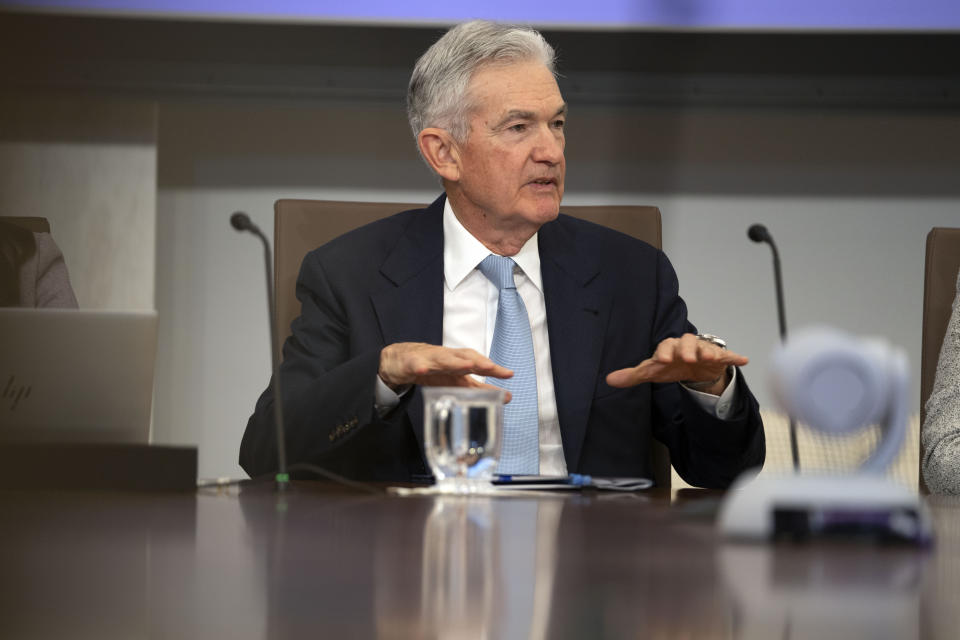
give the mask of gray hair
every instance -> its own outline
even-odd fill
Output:
[[[469,132],[469,112],[472,106],[468,94],[469,84],[474,73],[483,66],[490,64],[503,64],[531,60],[541,62],[555,75],[555,51],[540,33],[530,28],[496,23],[483,20],[474,20],[456,26],[449,30],[420,57],[416,63],[408,86],[407,99],[407,114],[415,138],[425,127],[445,128],[459,142],[464,142]]]

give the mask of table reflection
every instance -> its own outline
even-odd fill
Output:
[[[666,500],[604,494],[498,498],[364,495],[333,487],[307,484],[281,495],[264,486],[229,492],[168,495],[135,495],[89,492],[60,493],[0,492],[0,638],[222,637],[239,638],[576,638],[625,637],[688,638],[955,638],[960,627],[960,500],[930,499],[938,538],[933,550],[821,541],[805,545],[741,545],[724,543],[717,535],[709,500],[672,506]]]
[[[156,636],[184,637],[196,633],[200,598],[195,557],[197,522],[197,504],[194,496],[108,494],[103,492],[0,492],[0,639],[146,637],[148,629]]]
[[[764,639],[776,637],[796,639],[819,639],[829,637],[905,640],[918,637],[921,589],[925,564],[929,554],[921,549],[885,546],[850,541],[824,542],[809,544],[724,544],[717,549],[717,558],[725,584],[732,594],[737,614],[732,636],[741,640]]]
[[[562,499],[502,499],[455,497],[437,497],[424,524],[420,552],[421,575],[417,618],[399,629],[395,620],[404,617],[404,608],[412,604],[408,595],[394,588],[387,564],[378,565],[381,572],[375,586],[379,637],[501,638],[506,637],[545,638],[550,612],[558,524],[564,504]]]

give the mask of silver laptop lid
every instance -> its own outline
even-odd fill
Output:
[[[157,315],[155,311],[144,312],[6,308],[0,310],[0,441],[87,442],[122,442],[147,443],[149,435],[157,335]]]

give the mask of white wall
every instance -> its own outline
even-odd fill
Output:
[[[792,327],[823,320],[851,330],[884,336],[908,350],[914,370],[919,370],[924,238],[931,226],[960,226],[960,119],[956,115],[910,112],[718,109],[626,109],[573,106],[569,123],[567,204],[643,203],[660,205],[664,218],[664,248],[675,264],[693,321],[701,328],[725,336],[734,348],[753,358],[746,372],[762,404],[770,401],[764,380],[768,351],[778,338],[769,249],[748,242],[744,230],[753,222],[764,222],[777,239],[783,260],[787,311]],[[257,241],[228,228],[229,213],[242,208],[271,236],[273,201],[281,197],[428,202],[439,192],[434,179],[420,166],[399,104],[236,101],[163,102],[160,106],[157,224],[157,304],[161,317],[155,425],[157,441],[199,444],[201,477],[242,475],[236,461],[244,424],[269,377],[269,350],[262,253]],[[914,385],[915,411],[919,410],[918,379]]]
[[[52,234],[64,254],[73,287],[82,308],[119,309],[154,309],[156,177],[156,103],[137,100],[40,95],[0,97],[0,215],[46,217],[50,221]]]

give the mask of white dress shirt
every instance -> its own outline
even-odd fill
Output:
[[[444,238],[444,263],[443,346],[455,348],[470,348],[486,355],[490,353],[499,301],[499,289],[476,268],[491,252],[459,223],[447,199],[443,216]],[[537,237],[536,233],[512,259],[516,264],[514,274],[517,290],[526,308],[530,324],[535,357],[538,397],[540,460],[541,475],[567,475],[564,458],[556,404]]]
[[[489,354],[494,332],[499,296],[498,288],[476,268],[491,252],[465,229],[456,217],[448,199],[443,212],[444,254],[443,346],[454,348],[470,348],[482,354]],[[538,394],[540,465],[540,475],[567,475],[557,411],[539,257],[538,236],[534,234],[513,258],[517,266],[514,271],[517,290],[526,307],[530,323],[535,356]],[[720,397],[687,389],[704,409],[722,419],[726,418],[734,405],[735,370],[731,382]],[[378,378],[376,405],[382,416],[399,403],[399,397]]]

